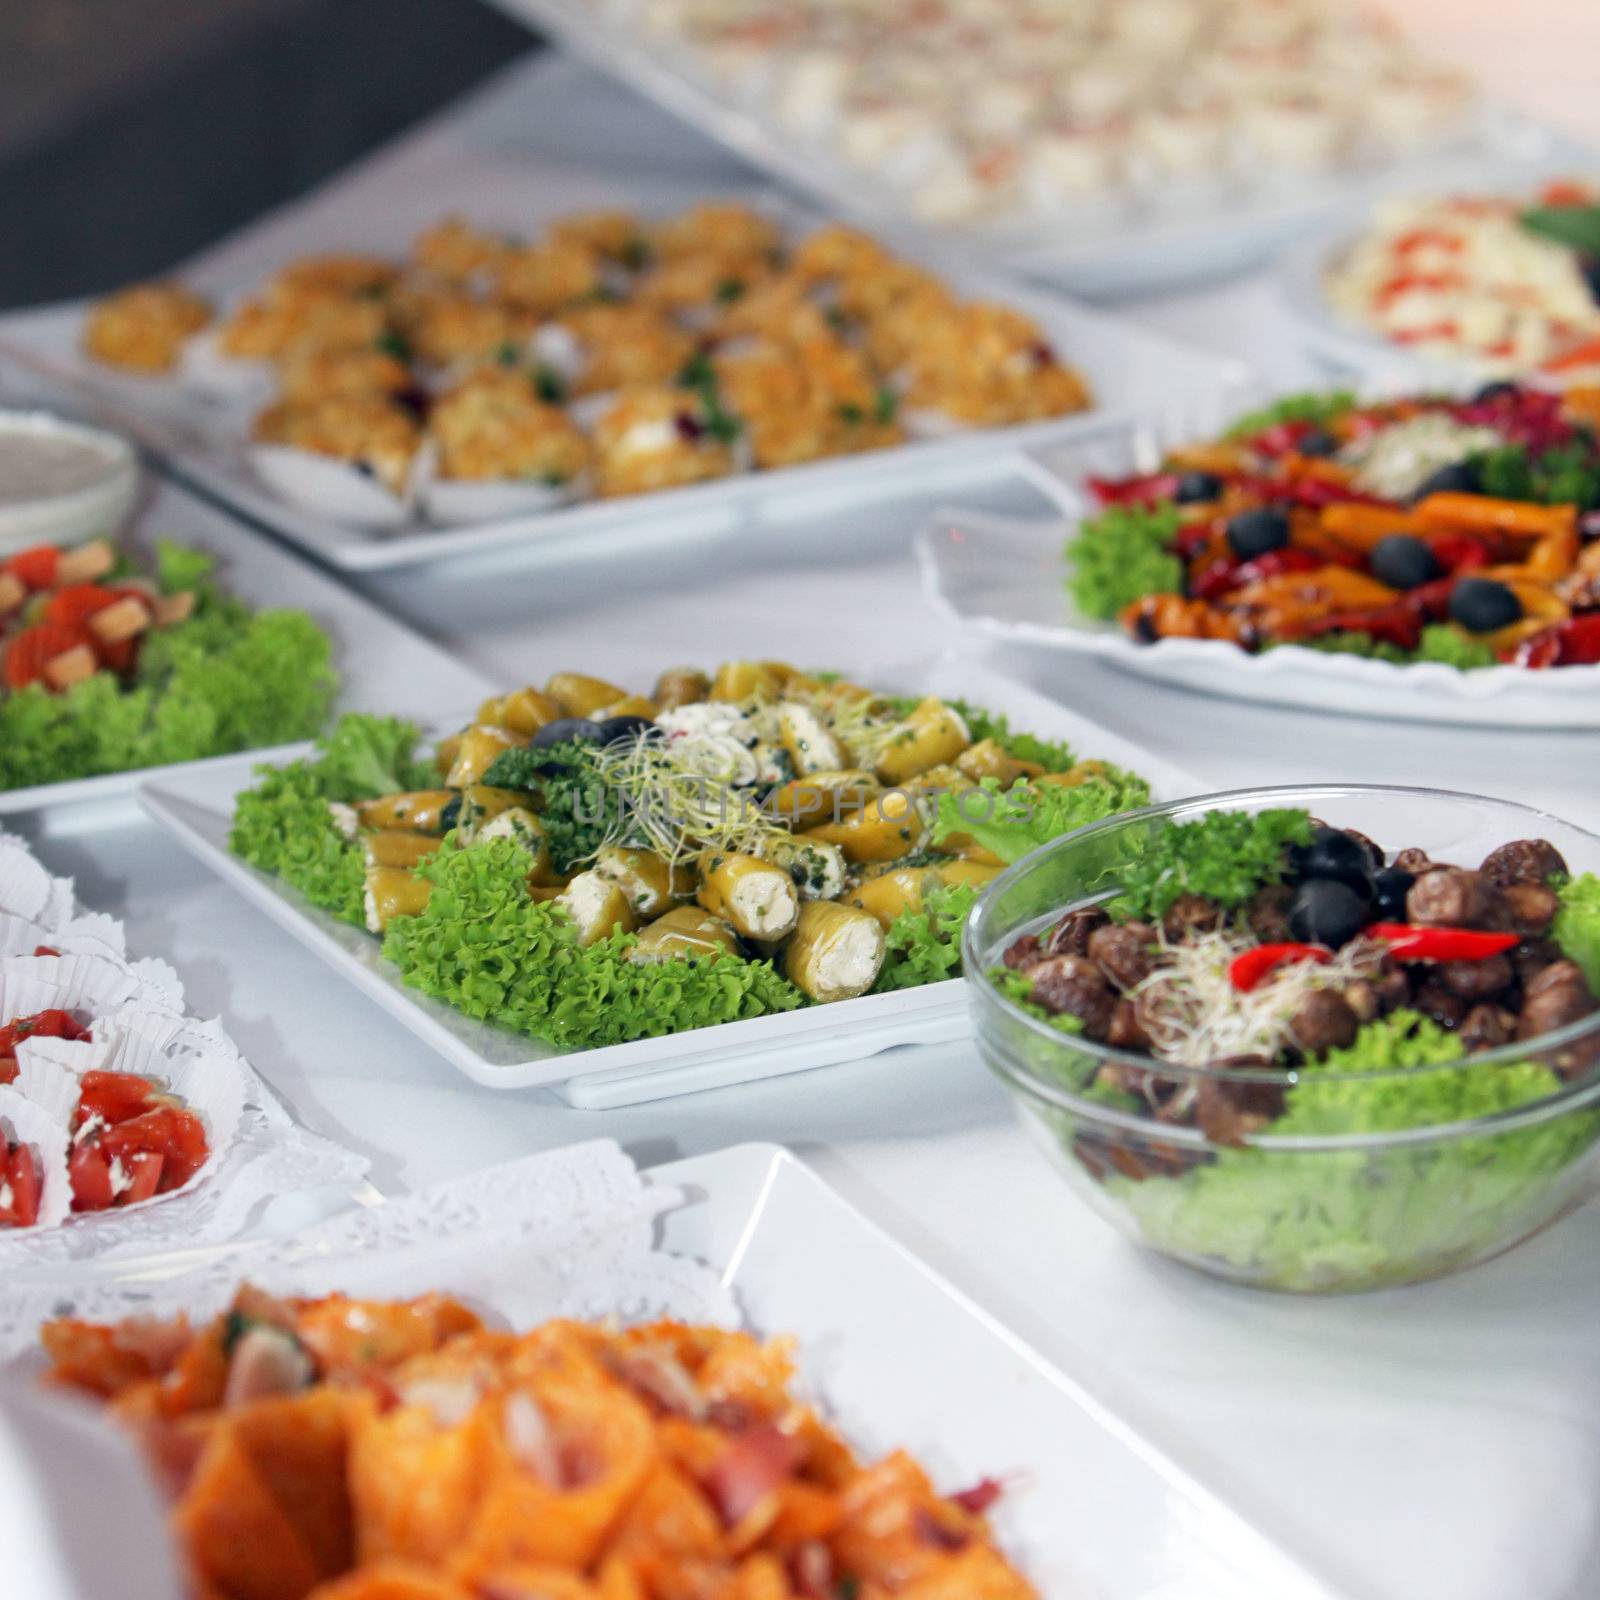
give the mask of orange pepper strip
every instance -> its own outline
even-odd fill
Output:
[[[1403,510],[1359,502],[1340,502],[1321,508],[1320,525],[1323,532],[1346,547],[1361,551],[1370,550],[1382,539],[1396,533],[1414,533],[1420,531],[1421,524],[1416,516]]]
[[[1438,493],[1427,496],[1415,509],[1416,518],[1426,530],[1451,528],[1469,531],[1491,531],[1514,537],[1539,539],[1569,531],[1576,537],[1577,508],[1572,505],[1547,506],[1529,502],[1458,493]]]
[[[1349,609],[1385,605],[1396,599],[1397,591],[1360,572],[1336,565],[1330,565],[1307,572],[1278,574],[1248,585],[1233,597],[1233,603],[1245,606],[1279,606],[1304,607],[1309,613],[1324,609]]]

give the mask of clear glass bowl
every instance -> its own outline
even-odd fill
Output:
[[[1488,798],[1426,789],[1333,785],[1259,789],[1198,797],[1112,818],[1058,839],[1017,863],[988,888],[964,929],[964,958],[980,1052],[1008,1089],[1025,1126],[1076,1192],[1133,1239],[1206,1272],[1243,1283],[1299,1292],[1341,1292],[1409,1282],[1469,1266],[1527,1237],[1582,1197],[1595,1174],[1600,1133],[1600,1013],[1560,1030],[1447,1065],[1338,1073],[1325,1069],[1241,1073],[1224,1067],[1181,1067],[1065,1034],[1009,1001],[988,977],[1013,939],[1117,892],[1120,868],[1172,821],[1191,820],[1209,811],[1299,808],[1334,826],[1357,829],[1390,853],[1415,845],[1438,861],[1471,867],[1509,840],[1543,836],[1560,850],[1574,875],[1600,869],[1600,837],[1527,807]],[[1194,1128],[1160,1121],[1138,1096],[1106,1092],[1107,1076],[1140,1085],[1143,1073],[1161,1088],[1197,1096],[1224,1079],[1252,1083],[1278,1109],[1295,1106],[1294,1134],[1262,1130],[1224,1146]]]

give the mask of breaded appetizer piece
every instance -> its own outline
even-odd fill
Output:
[[[548,316],[603,289],[600,257],[593,249],[569,240],[508,249],[493,273],[494,294],[514,306]]]
[[[708,203],[699,205],[658,226],[649,239],[655,254],[663,261],[676,261],[687,257],[708,255],[728,260],[757,256],[772,260],[781,252],[783,241],[777,224],[749,206],[733,203]]]
[[[581,475],[589,466],[590,448],[587,439],[560,408],[540,401],[527,372],[506,371],[474,374],[442,396],[429,411],[428,432],[437,445],[440,476],[455,479],[534,479],[553,485],[564,484]]]
[[[369,473],[394,493],[402,493],[421,440],[419,425],[408,410],[381,396],[342,396],[309,403],[280,402],[264,410],[256,419],[253,436],[261,443],[284,445],[344,461]]]
[[[264,292],[270,300],[296,300],[306,296],[370,298],[380,296],[393,286],[400,276],[400,269],[392,262],[378,257],[349,253],[310,256],[289,263],[270,280]]]
[[[537,320],[529,313],[457,290],[409,295],[396,308],[396,317],[418,360],[435,368],[493,359],[506,346],[518,346],[532,332]]]
[[[565,246],[575,245],[631,270],[638,270],[647,264],[652,253],[647,230],[637,217],[629,212],[617,210],[574,214],[558,220],[549,228],[548,237],[550,243]]]
[[[1044,334],[1029,317],[1002,306],[973,302],[930,320],[906,352],[904,367],[908,379],[907,400],[912,406],[931,408],[964,422],[993,426],[1067,414],[1089,406],[1089,390],[1076,372],[1060,363]]]
[[[658,387],[630,389],[600,418],[594,433],[598,493],[603,496],[629,494],[715,479],[730,474],[736,465],[728,445],[707,417],[702,400],[692,392],[681,388]]]
[[[239,359],[278,360],[291,349],[371,347],[387,330],[388,319],[385,306],[377,299],[330,296],[319,292],[274,297],[270,294],[243,303],[218,328],[218,344],[222,354]]]
[[[797,248],[790,264],[792,273],[804,283],[815,286],[830,281],[872,275],[893,261],[889,252],[872,237],[857,229],[836,223],[813,232]]]
[[[769,257],[763,254],[727,255],[706,253],[665,259],[639,277],[636,292],[639,303],[671,312],[728,307],[770,277],[775,270]]]
[[[455,284],[491,279],[511,247],[505,239],[473,227],[458,215],[450,215],[422,232],[413,243],[410,260],[421,271],[443,282]]]
[[[756,335],[796,344],[827,336],[834,331],[824,310],[811,298],[806,283],[793,273],[782,272],[755,285],[719,307],[712,331],[719,337],[736,338],[742,335]]]
[[[325,348],[313,344],[293,347],[285,355],[279,367],[280,399],[290,402],[311,403],[334,398],[394,395],[410,390],[415,381],[408,363],[392,350],[375,345],[364,348]]]
[[[577,342],[583,363],[572,383],[574,394],[602,393],[635,386],[650,386],[672,381],[694,353],[694,339],[659,310],[630,304],[598,303],[572,308],[559,319],[559,326],[567,330]]]
[[[175,282],[153,282],[126,287],[94,305],[88,316],[82,338],[87,354],[107,364],[141,372],[166,372],[176,367],[186,341],[210,322],[213,312],[206,301]]]

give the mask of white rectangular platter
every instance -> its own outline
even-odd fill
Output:
[[[148,476],[135,518],[115,538],[133,551],[151,556],[163,537],[215,556],[218,587],[254,608],[304,610],[332,637],[335,669],[341,681],[335,710],[367,710],[436,719],[488,694],[491,688],[477,672],[361,597],[185,489],[158,476]],[[266,756],[260,751],[175,767],[137,770],[68,782],[0,791],[0,815],[103,798],[128,791],[151,773],[202,772],[220,762],[252,764]]]
[[[620,552],[675,543],[708,525],[765,517],[789,520],[842,499],[855,502],[937,484],[950,487],[1006,469],[1012,451],[1118,433],[1139,409],[1173,393],[1201,393],[1238,377],[1238,364],[1187,347],[1114,318],[947,263],[929,262],[965,296],[1014,304],[1036,318],[1062,360],[1082,372],[1097,400],[1093,409],[1071,416],[1001,428],[967,429],[880,450],[650,493],[598,500],[457,527],[411,521],[386,529],[354,526],[293,506],[256,477],[246,454],[251,411],[170,380],[116,374],[82,356],[78,347],[85,305],[71,302],[0,319],[0,352],[67,399],[84,415],[125,432],[191,482],[338,569],[371,573],[472,556],[515,555],[519,563],[558,560],[602,546]],[[474,224],[503,231],[526,231],[552,209],[540,200],[538,173],[484,156],[481,172],[454,167],[449,181],[408,191],[406,216],[386,216],[382,228],[353,223],[347,232],[317,240],[323,250],[358,248],[400,254],[424,224],[463,207]],[[821,221],[772,196],[757,197],[768,210],[797,227]],[[651,210],[647,194],[622,195],[608,183],[603,202]],[[203,286],[219,300],[250,283],[213,284]]]
[[[949,1493],[994,1476],[1006,1487],[992,1514],[999,1543],[1050,1600],[1335,1600],[1332,1591],[1133,1429],[865,1218],[785,1149],[749,1143],[649,1170],[641,1216],[660,1190],[655,1254],[623,1249],[616,1269],[593,1276],[582,1314],[669,1315],[742,1324],[763,1337],[794,1336],[799,1390],[816,1402],[867,1460],[905,1447]],[[408,1295],[431,1289],[457,1293],[521,1326],[573,1310],[570,1272],[552,1267],[556,1251],[573,1247],[560,1218],[521,1200],[530,1188],[555,1199],[563,1182],[582,1206],[608,1171],[617,1185],[632,1177],[614,1146],[595,1144],[516,1162],[408,1196],[399,1205],[414,1221],[389,1227],[381,1204],[359,1221],[355,1254],[349,1229],[275,1242],[264,1251],[176,1253],[116,1269],[88,1269],[54,1287],[60,1301],[96,1318],[152,1305],[164,1314],[184,1304],[186,1290],[205,1300],[251,1273],[278,1292]],[[68,1496],[48,1528],[24,1528],[24,1544],[96,1545],[81,1496]],[[30,1589],[31,1600],[99,1600],[71,1581]],[[494,1184],[514,1199],[482,1214]]]
[[[1246,162],[1230,175],[1159,187],[1143,184],[1054,214],[981,217],[940,225],[917,216],[906,189],[847,160],[833,143],[784,125],[773,112],[776,85],[771,72],[756,68],[743,80],[720,80],[693,46],[651,27],[647,7],[638,0],[493,0],[501,9],[550,34],[578,59],[611,76],[760,170],[813,197],[820,205],[900,237],[930,237],[997,268],[1048,282],[1078,294],[1110,298],[1179,287],[1245,269],[1330,213],[1398,185],[1422,191],[1468,180],[1487,161],[1513,159],[1582,162],[1586,155],[1579,143],[1506,105],[1484,103],[1459,132],[1437,145],[1387,159],[1367,159],[1324,170],[1261,172]],[[1004,7],[974,15],[976,26],[1000,31],[1011,25]],[[951,91],[970,95],[981,87],[951,68]]]
[[[139,800],[180,842],[472,1080],[503,1089],[559,1085],[571,1105],[595,1109],[760,1079],[867,1056],[897,1045],[951,1039],[966,1030],[966,1001],[959,979],[581,1052],[563,1053],[522,1036],[477,1022],[403,985],[373,937],[312,908],[298,895],[229,853],[227,842],[236,795],[252,783],[254,759],[238,759],[181,772],[140,786]],[[923,667],[864,673],[864,680],[888,691],[962,697],[1008,715],[1014,728],[1068,741],[1086,757],[1103,757],[1146,776],[1158,799],[1197,793],[1204,788],[1194,778],[1079,715],[981,666],[945,656]]]

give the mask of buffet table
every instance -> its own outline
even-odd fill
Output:
[[[1600,1376],[1592,1346],[1600,1311],[1600,1208],[1590,1205],[1500,1260],[1439,1283],[1343,1300],[1296,1299],[1231,1289],[1134,1250],[1069,1197],[1027,1146],[969,1042],[900,1049],[846,1066],[607,1113],[578,1112],[542,1094],[475,1089],[157,831],[128,801],[17,818],[53,871],[76,874],[83,898],[126,916],[132,939],[180,967],[197,1011],[223,1014],[245,1052],[306,1125],[369,1155],[377,1188],[391,1194],[542,1148],[609,1134],[645,1165],[758,1139],[788,1144],[858,1206],[1126,1418],[1344,1596],[1421,1600],[1558,1600],[1590,1593],[1600,1534]],[[743,527],[690,541],[673,554],[571,561],[548,571],[499,556],[372,580],[367,592],[498,683],[522,682],[574,667],[638,685],[669,661],[743,655],[869,662],[930,655],[962,644],[922,599],[910,540],[939,502],[928,494],[877,502],[864,511],[821,506],[806,526]],[[757,186],[722,152],[620,89],[566,62],[545,58],[512,67],[487,89],[298,204],[272,215],[195,263],[201,282],[244,281],[302,250],[380,243],[514,172],[555,206],[604,206],[623,177],[664,197]],[[992,663],[1222,788],[1335,779],[1470,788],[1591,822],[1600,734],[1487,732],[1274,710],[1162,689],[1092,663],[1007,651]],[[1122,313],[1292,380],[1315,378],[1265,275],[1117,306]],[[1048,508],[1003,462],[944,497],[1021,514]]]

